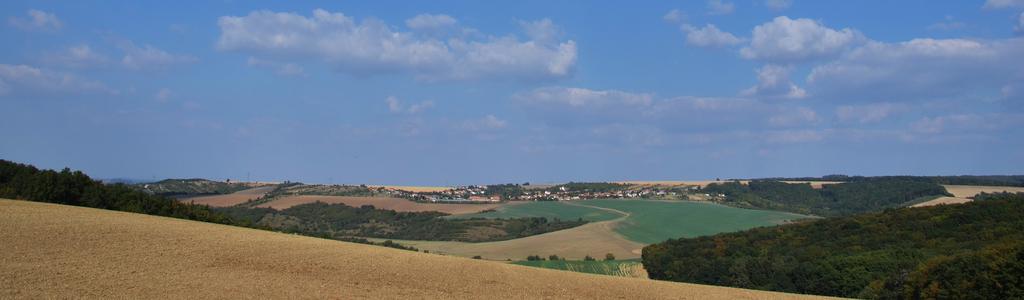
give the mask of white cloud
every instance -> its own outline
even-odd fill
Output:
[[[556,42],[557,38],[561,35],[560,29],[549,19],[545,18],[537,21],[520,21],[520,25],[523,29],[527,37],[540,43],[551,43]]]
[[[52,32],[60,30],[63,26],[63,24],[55,14],[35,9],[32,9],[27,12],[27,18],[10,17],[8,21],[10,25],[23,30],[30,31],[41,31]]]
[[[984,3],[983,8],[990,9],[999,9],[1017,7],[1024,7],[1024,0],[988,0]]]
[[[296,76],[306,76],[304,68],[294,63],[284,63],[273,61],[260,59],[253,57],[249,57],[247,64],[250,66],[267,68],[272,70],[278,75],[291,77]]]
[[[199,60],[192,56],[171,54],[163,50],[147,44],[140,47],[129,41],[122,41],[118,46],[124,53],[120,63],[127,68],[136,70],[159,69],[163,69],[174,65],[195,63]]]
[[[499,119],[493,115],[488,115],[480,119],[469,120],[464,121],[461,125],[462,129],[470,131],[483,131],[501,129],[507,127],[507,121]]]
[[[88,45],[83,44],[70,47],[67,49],[58,53],[48,55],[44,58],[48,64],[77,68],[87,68],[104,66],[110,63],[110,59],[106,56],[97,52]]]
[[[959,39],[918,39],[897,43],[872,42],[850,51],[837,60],[814,68],[807,77],[808,89],[817,96],[827,96],[834,99],[856,97],[881,100],[894,98],[902,100],[928,99],[978,93],[996,93],[1006,85],[1024,77],[1024,60],[1018,59],[1024,51],[1024,38],[988,41]]]
[[[385,99],[385,103],[386,103],[390,112],[395,113],[416,114],[421,112],[434,106],[434,102],[429,100],[423,101],[417,104],[413,104],[406,107],[401,102],[398,98],[393,96],[390,96]]]
[[[707,5],[708,13],[712,15],[724,15],[733,13],[735,9],[735,5],[730,2],[725,2],[721,0],[708,0]]]
[[[406,26],[412,30],[421,31],[432,33],[437,33],[449,30],[455,27],[457,20],[447,15],[440,14],[436,15],[428,14],[421,14],[405,21]]]
[[[572,74],[576,61],[576,45],[574,41],[556,42],[536,39],[552,37],[555,29],[549,20],[522,23],[525,31],[535,39],[522,41],[513,36],[491,37],[471,40],[452,38],[444,41],[415,33],[396,31],[381,21],[370,19],[357,23],[353,17],[317,9],[311,17],[290,13],[255,11],[246,16],[223,16],[218,21],[221,32],[217,45],[219,50],[242,52],[261,57],[271,57],[277,60],[292,60],[307,59],[325,63],[340,72],[358,75],[370,75],[386,73],[410,73],[424,80],[470,80],[486,78],[497,78],[533,81],[563,78]]]
[[[770,9],[778,11],[783,10],[791,6],[793,2],[792,0],[765,0],[765,5]]]
[[[535,105],[550,106],[548,105],[565,106],[576,108],[595,109],[611,107],[632,106],[648,106],[652,104],[652,95],[648,94],[639,94],[613,90],[602,90],[602,91],[579,88],[548,87],[536,89],[527,93],[521,93],[514,96],[518,100]]]
[[[775,98],[799,99],[807,97],[807,92],[798,86],[790,80],[791,67],[775,65],[766,65],[757,70],[758,78],[758,84],[741,92],[742,96],[757,96]]]
[[[897,104],[889,103],[874,103],[876,104],[858,105],[845,105],[837,107],[835,111],[838,120],[842,122],[855,122],[863,124],[879,122],[900,111],[905,110],[905,107]]]
[[[681,29],[687,36],[686,40],[688,44],[700,47],[723,47],[735,45],[743,42],[743,40],[730,33],[721,31],[714,24],[708,24],[703,28],[697,28],[688,24],[682,24]]]
[[[686,17],[685,13],[684,13],[678,9],[672,9],[662,17],[664,21],[671,23],[678,23],[683,22],[686,18]]]
[[[785,16],[779,16],[772,21],[755,27],[750,45],[740,50],[741,56],[747,59],[780,62],[795,62],[834,57],[850,47],[864,40],[862,36],[858,31],[847,28],[836,30],[824,26],[818,22],[810,19],[791,19]]]
[[[117,94],[117,91],[109,88],[98,82],[80,78],[72,74],[68,73],[45,70],[26,65],[14,65],[0,64],[0,89],[4,90],[4,94],[23,93],[70,93],[74,94],[87,93],[110,94]]]

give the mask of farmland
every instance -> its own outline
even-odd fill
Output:
[[[595,222],[574,228],[507,241],[476,243],[426,241],[399,241],[404,245],[409,245],[434,252],[468,257],[479,255],[485,259],[504,260],[522,260],[531,255],[556,255],[570,259],[581,259],[587,255],[595,256],[610,253],[621,259],[640,258],[640,248],[647,244],[658,242],[671,238],[700,236],[779,224],[787,221],[807,217],[797,214],[736,208],[715,204],[684,201],[635,200],[586,200],[544,204],[525,203],[522,210],[516,210],[517,216],[524,217],[562,215],[567,216],[570,211],[577,212],[581,210],[570,209],[566,206],[597,210],[621,216],[611,220]]]
[[[683,296],[706,299],[810,298],[806,296],[701,285],[654,281],[564,272],[499,263],[428,254],[222,225],[129,213],[53,204],[8,200],[0,201],[0,254],[0,298],[271,298],[498,298],[502,299],[567,298],[673,298]]]
[[[1024,187],[985,186],[957,185],[942,185],[949,193],[953,194],[953,197],[941,197],[928,201],[915,204],[911,207],[920,207],[944,204],[958,204],[970,202],[973,197],[978,194],[983,192],[988,193],[1009,192],[1013,193],[1018,192],[1024,192]]]
[[[791,213],[737,208],[710,203],[683,201],[627,200],[603,199],[582,201],[582,205],[607,208],[625,212],[630,215],[614,225],[614,231],[633,241],[645,244],[656,243],[671,238],[703,236],[726,232],[738,231],[756,227],[775,225],[808,217]]]
[[[633,259],[629,260],[618,260],[606,261],[602,260],[584,261],[550,260],[524,261],[513,262],[514,264],[535,267],[552,269],[583,273],[640,278],[647,278],[647,274],[639,260]]]
[[[189,202],[202,205],[208,205],[212,207],[227,207],[237,205],[252,200],[256,199],[264,195],[275,188],[272,186],[263,186],[265,187],[260,187],[243,190],[228,194],[201,196],[179,199],[184,202]]]
[[[485,204],[452,204],[424,203],[414,202],[406,199],[386,197],[362,197],[340,196],[299,195],[295,196],[286,196],[278,198],[270,202],[258,205],[257,207],[267,207],[281,210],[306,203],[321,202],[330,204],[337,203],[342,203],[349,206],[358,207],[365,205],[372,205],[376,208],[381,209],[393,210],[401,212],[416,212],[435,211],[450,214],[465,214],[476,213],[485,210],[497,208],[508,204],[489,203]]]
[[[621,213],[591,207],[556,201],[538,201],[498,207],[494,211],[456,216],[459,218],[471,218],[475,217],[490,218],[510,218],[533,217],[543,217],[551,219],[572,220],[580,218],[589,221],[606,221],[622,217]]]

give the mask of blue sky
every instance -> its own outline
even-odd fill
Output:
[[[262,1],[101,2],[7,1],[0,3],[0,109],[0,157],[48,168],[72,167],[101,178],[123,177],[140,179],[194,177],[346,183],[445,185],[482,183],[731,178],[841,174],[884,175],[1021,174],[1024,157],[1024,0],[892,1],[721,0],[717,1],[652,1],[621,3],[591,1],[517,1],[503,4],[475,1],[270,2]]]

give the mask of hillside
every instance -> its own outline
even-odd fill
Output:
[[[1024,254],[1024,199],[1024,194],[982,194],[975,197],[976,201],[961,205],[943,205],[919,208],[888,209],[882,212],[832,218],[808,222],[688,239],[677,239],[645,247],[643,251],[643,263],[652,278],[677,281],[782,291],[864,298],[980,298],[996,299],[1024,297]]]
[[[166,179],[158,182],[133,184],[132,186],[149,193],[160,195],[207,195],[230,194],[244,190],[268,185],[269,184],[242,182],[225,182],[202,179],[194,178],[196,179]]]
[[[43,203],[8,200],[0,201],[0,256],[0,298],[395,298],[594,298],[784,299],[808,297],[804,296],[709,286],[573,273],[391,249],[214,224],[136,214]]]

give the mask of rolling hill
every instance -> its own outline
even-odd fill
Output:
[[[201,222],[54,204],[9,200],[0,201],[0,256],[0,298],[376,298],[621,298],[768,299],[802,298],[806,296],[701,285],[665,282],[555,271],[500,263],[405,251]]]

